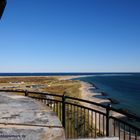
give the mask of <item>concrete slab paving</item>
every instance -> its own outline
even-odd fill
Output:
[[[11,93],[0,92],[0,140],[20,140],[18,139],[25,140],[65,140],[65,137],[63,128],[61,123],[56,115],[49,107],[45,106],[39,102],[27,97],[22,96]]]

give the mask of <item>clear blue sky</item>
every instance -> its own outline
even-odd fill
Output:
[[[1,21],[0,22],[0,72],[140,72],[140,0],[8,0],[7,6]]]

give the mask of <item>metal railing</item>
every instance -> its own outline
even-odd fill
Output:
[[[47,106],[49,106],[58,116],[65,130],[66,138],[92,138],[108,136],[114,136],[119,137],[120,140],[140,140],[140,117],[134,115],[111,107],[111,105],[104,105],[86,100],[73,97],[70,97],[65,95],[53,94],[41,92],[18,91],[9,90],[0,90],[2,92],[14,92],[21,93],[26,96],[30,97],[41,102]]]

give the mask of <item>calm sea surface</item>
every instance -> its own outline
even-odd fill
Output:
[[[136,73],[138,74],[130,73],[132,74],[103,74],[97,75],[90,77],[78,78],[78,80],[81,80],[87,82],[91,82],[89,83],[94,84],[99,88],[95,90],[93,91],[95,92],[105,92],[107,96],[96,96],[99,98],[111,98],[117,100],[118,104],[116,104],[112,105],[116,108],[123,109],[140,116],[140,74]]]
[[[114,104],[113,106],[117,108],[120,108],[125,109],[131,112],[140,116],[140,73],[0,73],[0,76],[58,76],[63,75],[61,76],[76,75],[88,75],[91,77],[86,77],[78,78],[78,80],[81,80],[87,82],[91,82],[89,83],[94,84],[99,88],[95,90],[97,91],[95,92],[104,92],[108,95],[106,96],[98,96],[98,98],[110,98],[114,99],[118,101],[118,104]],[[90,76],[93,75],[95,76]]]

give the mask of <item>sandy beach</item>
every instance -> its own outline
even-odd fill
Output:
[[[94,96],[99,95],[103,96],[102,93],[97,93],[90,89],[94,89],[97,87],[95,87],[91,84],[87,82],[80,81],[81,85],[80,92],[81,90],[80,94],[81,92],[81,98],[86,100],[101,104],[104,103],[111,104],[111,101],[108,99],[104,99],[96,97]],[[106,114],[106,109],[103,108],[98,106],[92,105],[85,103],[82,105],[87,106],[90,108],[92,108],[96,110],[100,110],[101,112],[105,112]],[[115,112],[111,111],[113,112],[111,112],[112,116],[119,117],[123,117],[123,115],[119,113]]]
[[[94,97],[96,95],[102,95],[102,93],[97,93],[90,90],[90,89],[94,89],[96,87],[94,87],[90,84],[85,82],[81,82],[82,87],[81,87],[80,91],[81,89],[81,95],[83,99],[84,99],[98,103],[107,102],[109,103],[110,101],[107,99],[102,99]]]
[[[106,102],[110,103],[110,100],[108,99],[104,99],[93,97],[96,95],[101,95],[102,97],[102,93],[97,93],[90,89],[94,89],[97,87],[95,87],[91,84],[87,82],[80,81],[81,85],[80,91],[81,95],[81,98],[86,100],[96,102],[97,103],[101,103]],[[76,78],[87,77],[90,75],[84,75],[82,76],[65,76],[57,77],[61,80],[72,80]]]

